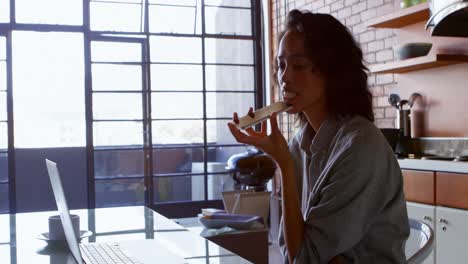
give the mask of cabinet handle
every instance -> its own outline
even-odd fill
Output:
[[[427,221],[432,222],[432,218],[429,216],[424,216],[423,219]]]
[[[439,222],[444,224],[448,224],[448,221],[445,219],[441,218],[440,217]]]
[[[448,230],[447,229],[447,228],[444,224],[442,227],[443,232],[444,231]]]

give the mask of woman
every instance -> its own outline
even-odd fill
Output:
[[[409,234],[409,230],[401,171],[392,150],[378,128],[373,125],[372,96],[368,90],[366,68],[363,64],[362,52],[345,26],[331,16],[293,10],[288,14],[286,28],[280,38],[277,60],[277,80],[283,94],[284,101],[293,107],[287,113],[296,115],[301,129],[288,144],[278,128],[275,114],[270,117],[271,131],[267,136],[265,121],[259,133],[250,128],[241,132],[232,122],[227,125],[238,142],[253,145],[267,153],[276,161],[281,171],[282,221],[280,240],[286,263],[405,263],[404,244]],[[234,113],[233,122],[238,123],[238,114]],[[248,114],[254,114],[251,107]]]

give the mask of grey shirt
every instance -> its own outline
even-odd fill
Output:
[[[295,162],[295,174],[305,227],[304,238],[294,263],[328,263],[333,257],[341,254],[348,263],[406,263],[404,248],[405,242],[409,234],[409,227],[401,171],[393,152],[383,135],[373,123],[362,117],[347,117],[336,120],[326,119],[316,134],[308,124],[289,142],[289,148]],[[282,230],[279,241],[284,257],[284,262],[289,263]]]

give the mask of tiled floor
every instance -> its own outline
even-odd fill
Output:
[[[199,222],[197,217],[192,217],[194,218],[184,218],[174,219],[177,223],[193,232],[197,233],[199,234],[203,228],[203,227]],[[269,264],[281,264],[282,262],[282,256],[279,249],[278,245],[275,243],[270,243],[269,248]]]

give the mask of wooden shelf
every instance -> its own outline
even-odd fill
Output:
[[[371,73],[402,73],[421,70],[426,69],[439,67],[443,66],[468,62],[468,55],[458,54],[434,54],[431,55],[420,57],[397,61],[381,64],[377,64],[369,66]]]
[[[410,7],[401,9],[395,12],[376,18],[370,20],[367,24],[368,27],[381,28],[398,28],[423,21],[429,20],[429,7],[428,3],[423,3]]]

